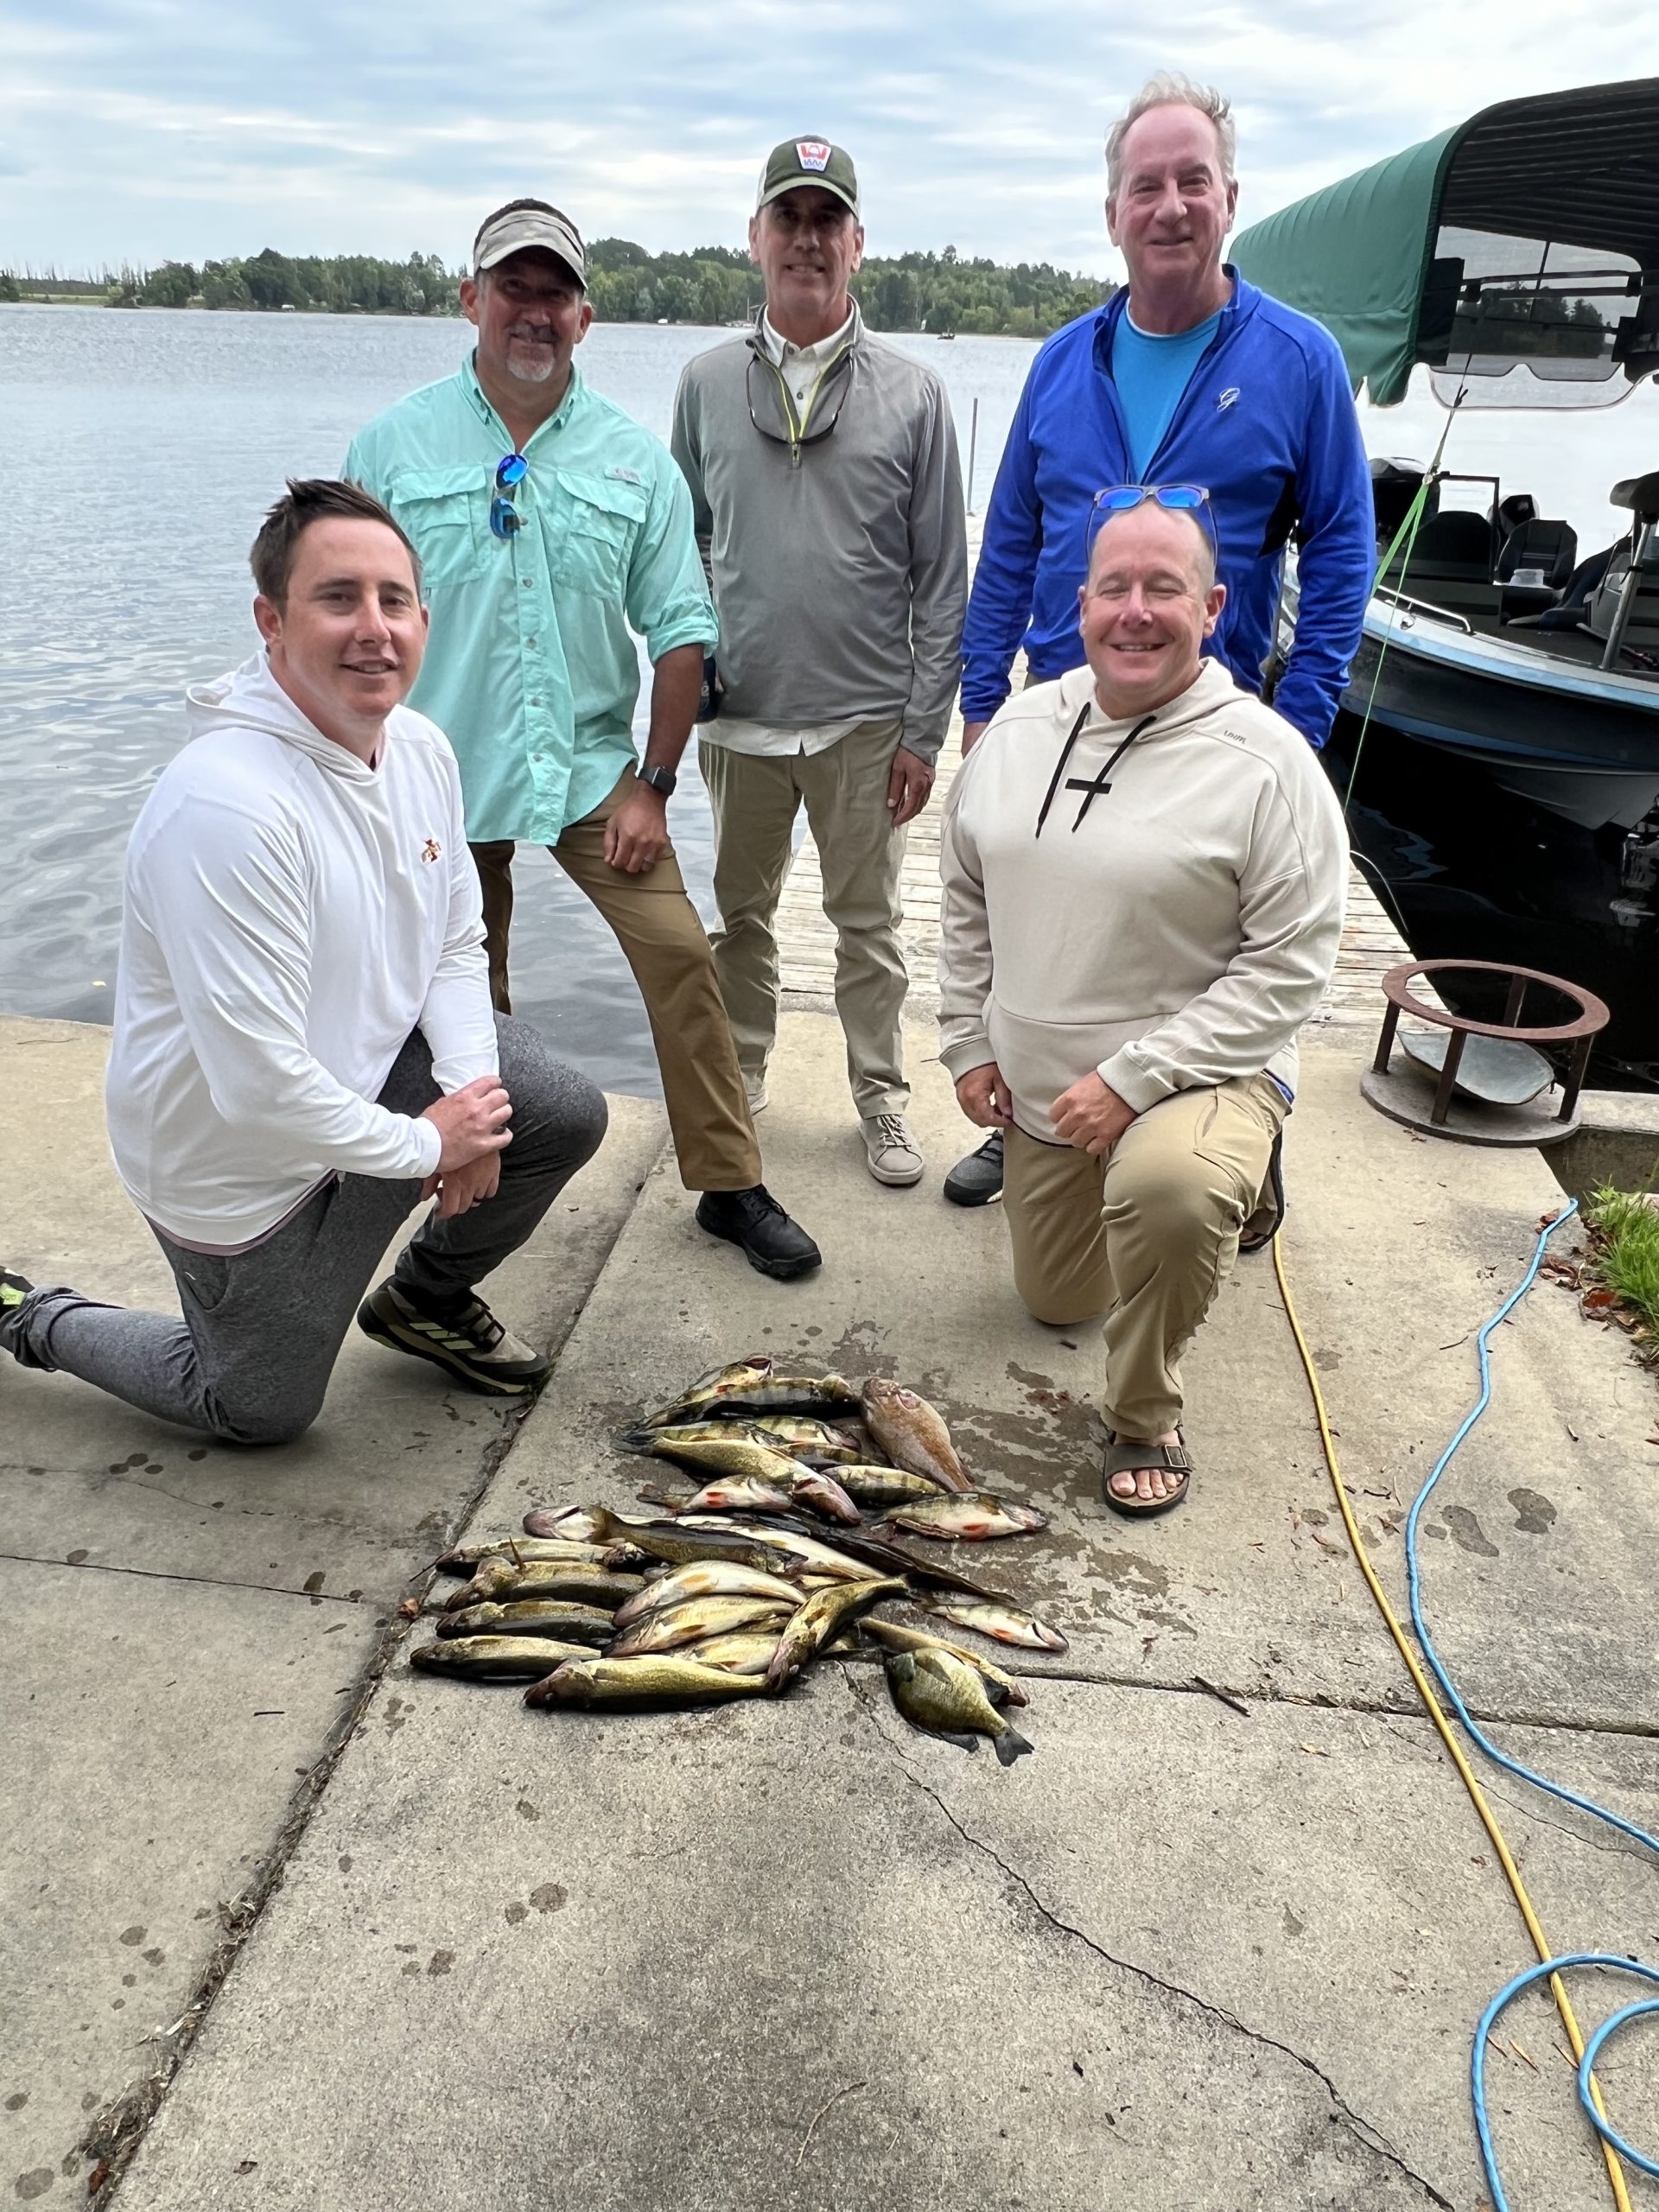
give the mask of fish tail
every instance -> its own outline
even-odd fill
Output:
[[[1031,1752],[1033,1748],[1030,1741],[1010,1726],[1005,1726],[994,1738],[994,1745],[1000,1763],[1005,1767],[1010,1766],[1020,1755]]]

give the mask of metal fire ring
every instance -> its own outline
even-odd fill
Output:
[[[1381,986],[1388,1003],[1374,1062],[1361,1081],[1367,1099],[1393,1119],[1463,1141],[1488,1144],[1548,1143],[1560,1141],[1578,1125],[1577,1108],[1594,1038],[1610,1020],[1610,1008],[1591,991],[1559,977],[1528,968],[1478,960],[1444,958],[1401,963],[1385,973]],[[1571,1046],[1559,1111],[1552,1116],[1518,1108],[1459,1108],[1453,1115],[1453,1096],[1465,1041],[1472,1036],[1531,1046],[1560,1044]],[[1418,1099],[1410,1099],[1403,1079],[1390,1074],[1390,1058],[1402,1011],[1452,1033],[1427,1121],[1421,1112],[1421,1085],[1412,1084]],[[1410,989],[1412,980],[1457,974],[1491,974],[1508,978],[1510,987],[1503,1023],[1480,1022],[1421,1000]],[[1529,985],[1557,992],[1580,1007],[1577,1020],[1561,1024],[1528,1027],[1521,1020]]]

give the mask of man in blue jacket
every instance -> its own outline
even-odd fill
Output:
[[[961,703],[968,751],[1008,694],[1010,666],[1023,645],[1032,682],[1049,681],[1083,664],[1077,595],[1087,566],[1089,516],[1096,493],[1109,486],[1190,484],[1207,491],[1227,603],[1207,648],[1249,689],[1260,692],[1271,650],[1284,546],[1299,531],[1299,609],[1295,641],[1272,703],[1317,749],[1326,741],[1359,636],[1375,563],[1370,473],[1345,368],[1338,345],[1321,326],[1254,289],[1220,258],[1236,204],[1234,122],[1226,99],[1172,72],[1151,78],[1108,135],[1108,229],[1128,264],[1129,283],[1097,311],[1056,332],[1034,359],[997,474],[963,631]],[[1002,1188],[1000,1132],[946,1178],[945,1195],[961,1205],[984,1205]]]

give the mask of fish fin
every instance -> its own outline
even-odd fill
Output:
[[[1011,1765],[1020,1755],[1031,1752],[1033,1747],[1030,1742],[1010,1726],[1007,1726],[993,1739],[998,1759],[1004,1767]]]
[[[976,1753],[979,1746],[978,1735],[967,1732],[929,1731],[937,1739],[951,1744],[970,1753]]]

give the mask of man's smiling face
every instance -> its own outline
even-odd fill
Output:
[[[750,222],[750,255],[765,276],[769,311],[779,327],[786,322],[836,328],[844,318],[848,281],[861,264],[865,233],[855,213],[837,195],[818,186],[804,185],[791,188],[762,207]]]
[[[328,516],[310,524],[297,537],[283,603],[257,598],[254,611],[275,677],[308,719],[327,735],[356,747],[372,737],[414,684],[423,656],[427,624],[409,551],[395,531],[373,520]]]
[[[512,378],[533,386],[567,377],[574,350],[591,325],[593,310],[573,270],[549,250],[533,246],[512,254],[492,269],[462,283],[459,293],[464,315],[478,328],[478,364],[486,380]]]
[[[1217,268],[1236,205],[1236,183],[1224,180],[1219,133],[1209,117],[1182,103],[1152,107],[1136,119],[1122,140],[1119,181],[1106,204],[1109,233],[1128,264],[1131,285],[1154,289],[1200,281],[1205,273]]]
[[[1096,695],[1104,712],[1116,720],[1151,712],[1183,691],[1198,675],[1202,642],[1214,631],[1226,594],[1214,580],[1213,558],[1204,527],[1192,513],[1166,511],[1149,500],[1125,512],[1110,516],[1096,537],[1087,582],[1079,593],[1080,626],[1086,657],[1096,680]]]

